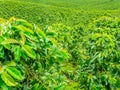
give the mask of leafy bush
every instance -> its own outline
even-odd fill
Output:
[[[7,21],[3,19],[0,19],[0,60],[1,58],[0,65],[0,88],[5,89],[9,89],[14,87],[19,88],[29,88],[27,89],[36,88],[33,90],[35,90],[38,88],[45,89],[50,88],[49,83],[50,82],[42,83],[45,82],[41,79],[43,75],[45,75],[46,70],[49,70],[54,64],[55,63],[59,65],[60,62],[69,58],[69,55],[66,50],[65,50],[61,47],[57,47],[49,37],[41,30],[35,25],[33,25],[22,19],[19,19],[11,18]]]
[[[79,79],[80,79],[81,88],[84,87],[82,88],[93,90],[101,90],[101,89],[105,90],[109,89],[110,90],[116,90],[120,88],[119,81],[120,83],[120,59],[120,48],[119,39],[120,31],[119,20],[116,18],[106,17],[104,16],[99,19],[95,20],[92,24],[91,23],[86,34],[83,39],[83,44],[82,46],[85,50],[87,54],[86,55],[87,59],[82,62],[81,66],[80,75],[81,75]]]

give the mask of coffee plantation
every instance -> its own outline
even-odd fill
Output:
[[[119,0],[91,0],[87,1],[83,0],[48,0],[1,0],[0,3],[0,90],[119,90],[120,88],[120,26],[120,4]]]

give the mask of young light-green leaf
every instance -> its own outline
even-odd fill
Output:
[[[2,42],[1,43],[2,45],[15,43],[20,43],[16,40],[14,39],[7,39]]]
[[[36,59],[36,53],[33,51],[35,50],[33,50],[27,45],[23,45],[22,48],[26,53],[28,56],[34,59]]]
[[[5,72],[4,71],[1,75],[2,80],[4,81],[7,86],[16,86],[18,84],[10,75]]]
[[[6,71],[12,76],[16,79],[20,81],[23,79],[23,78],[20,71],[18,70],[14,67],[9,67],[5,69],[7,70]]]
[[[44,40],[46,38],[46,34],[41,30],[37,28],[36,32],[38,36],[43,38]]]
[[[12,26],[12,29],[18,30],[31,33],[31,34],[35,34],[34,33],[31,29],[24,27],[26,26],[19,25],[17,26]]]

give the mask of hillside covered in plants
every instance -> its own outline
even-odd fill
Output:
[[[0,0],[0,90],[120,90],[120,0]]]

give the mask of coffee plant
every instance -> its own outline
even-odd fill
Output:
[[[45,82],[41,79],[44,74],[45,74],[46,70],[49,70],[54,64],[55,63],[59,65],[60,62],[69,58],[69,55],[66,50],[65,50],[61,47],[57,47],[57,45],[53,43],[53,41],[41,30],[35,25],[33,25],[24,20],[20,19],[11,18],[7,21],[3,19],[0,19],[0,60],[1,58],[0,65],[0,87],[3,89],[11,89],[12,87],[21,88],[29,88],[27,89],[34,88],[48,88],[46,85],[50,83],[42,83]],[[30,85],[32,84],[33,86]]]
[[[86,57],[89,57],[85,60],[83,60],[83,61],[80,67],[81,67],[80,74],[81,88],[84,88],[90,90],[119,90],[120,86],[120,66],[120,59],[119,61],[120,55],[120,46],[119,42],[120,28],[120,24],[118,18],[105,17],[105,16],[99,19],[95,20],[92,24],[91,23],[86,34],[83,39],[82,44],[83,42],[82,47],[85,49]]]

